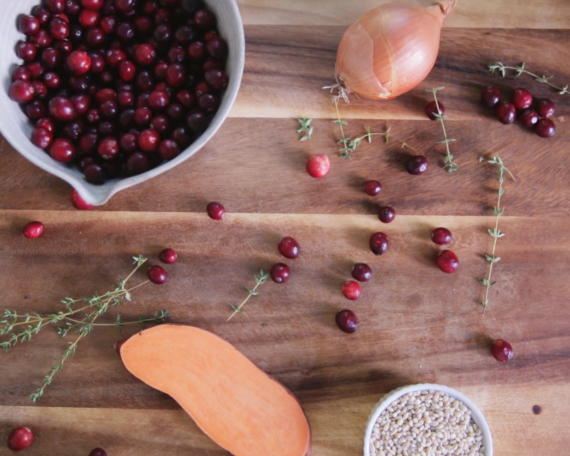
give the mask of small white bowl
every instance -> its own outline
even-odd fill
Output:
[[[432,390],[444,393],[463,403],[471,412],[472,417],[475,422],[482,431],[484,450],[484,456],[493,456],[493,446],[491,432],[488,424],[485,418],[481,412],[469,398],[454,389],[446,386],[434,384],[418,384],[402,387],[394,390],[382,397],[372,411],[367,425],[364,442],[364,456],[370,456],[370,443],[374,426],[378,418],[386,409],[391,404],[407,393],[419,391]]]
[[[21,64],[14,51],[15,44],[25,36],[16,30],[16,20],[19,14],[29,14],[33,6],[40,4],[41,0],[3,0],[0,18],[0,73],[3,85],[0,95],[0,105],[4,108],[0,112],[0,131],[7,141],[22,155],[37,166],[67,182],[76,189],[85,201],[94,205],[104,205],[115,193],[148,180],[173,168],[189,158],[204,146],[218,130],[230,112],[238,93],[243,73],[245,58],[245,41],[243,25],[236,0],[204,0],[208,7],[216,14],[221,35],[227,40],[229,47],[229,55],[226,69],[229,76],[229,84],[225,92],[219,109],[208,128],[197,140],[174,159],[165,163],[154,169],[137,176],[121,179],[113,179],[99,186],[86,182],[81,172],[75,168],[55,161],[44,151],[31,144],[30,138],[33,127],[16,103],[9,99],[8,94],[11,72],[15,66]]]

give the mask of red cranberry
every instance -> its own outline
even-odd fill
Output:
[[[447,250],[443,250],[445,251],[440,252],[436,258],[436,263],[440,270],[446,273],[452,273],[458,270],[459,266],[459,262],[458,258],[454,252]]]
[[[145,107],[141,108],[137,108],[134,114],[134,119],[135,123],[141,126],[145,126],[148,125],[151,120],[152,116],[152,111],[149,109]]]
[[[36,128],[43,128],[47,130],[52,133],[54,133],[55,128],[55,124],[53,120],[50,118],[45,117],[39,120],[36,124]]]
[[[491,353],[496,360],[500,362],[505,362],[509,361],[513,358],[514,352],[512,347],[507,341],[499,339],[493,343],[490,349]]]
[[[484,104],[490,108],[495,107],[500,101],[501,97],[501,93],[499,89],[494,87],[488,87],[482,91],[481,96],[481,100]]]
[[[192,142],[192,138],[187,128],[181,127],[176,129],[172,132],[171,139],[177,142],[181,148],[185,148],[189,146]]]
[[[125,133],[121,138],[119,144],[121,150],[127,153],[131,153],[135,151],[138,147],[138,139],[136,135],[132,133]]]
[[[32,132],[31,138],[31,142],[37,147],[43,149],[47,149],[51,144],[53,140],[53,133],[49,131],[44,128],[40,128],[36,127]]]
[[[164,23],[157,26],[153,35],[156,42],[161,44],[166,43],[171,39],[172,32],[172,28],[171,27],[168,23]]]
[[[370,196],[375,196],[379,194],[382,190],[382,187],[380,182],[376,181],[367,181],[365,185],[365,193]]]
[[[187,90],[181,90],[176,96],[177,101],[182,105],[187,108],[189,108],[193,107],[195,103],[195,99],[191,92]]]
[[[115,5],[118,10],[124,13],[126,13],[134,9],[135,1],[136,0],[115,0]]]
[[[388,206],[384,206],[379,209],[378,216],[379,220],[383,223],[390,223],[394,221],[396,215],[395,211],[392,207]]]
[[[330,170],[330,161],[327,155],[312,155],[308,160],[306,165],[306,169],[309,175],[314,178],[321,178],[327,175]]]
[[[195,62],[201,62],[205,60],[207,56],[207,51],[206,47],[204,43],[200,41],[197,41],[190,43],[187,52],[190,58]]]
[[[97,11],[102,9],[104,5],[104,1],[102,0],[81,0],[81,6],[86,9],[93,10]]]
[[[182,118],[184,113],[184,108],[180,105],[176,103],[174,103],[169,106],[167,110],[167,114],[170,118],[174,120],[178,120]]]
[[[59,66],[61,62],[61,52],[56,49],[50,47],[43,50],[41,58],[43,64],[48,68],[53,69]]]
[[[38,34],[40,29],[40,21],[36,17],[29,15],[19,15],[17,21],[17,28],[19,31],[27,36],[34,36]]]
[[[431,101],[433,102],[428,103],[426,107],[425,108],[425,112],[429,119],[434,120],[438,120],[438,118],[437,114],[439,113],[440,116],[443,116],[445,113],[445,108],[443,104],[439,102],[436,105],[436,101]],[[439,112],[438,109],[438,105],[439,107]]]
[[[16,67],[12,73],[12,81],[20,80],[21,81],[30,82],[30,81],[32,77],[32,73],[28,66],[19,65],[21,66]]]
[[[50,23],[50,35],[55,39],[62,40],[66,39],[69,35],[70,31],[68,22],[56,16]]]
[[[209,118],[206,113],[198,110],[195,110],[188,115],[187,119],[187,123],[190,128],[196,133],[202,133],[208,126],[209,122]]]
[[[142,92],[146,92],[152,90],[154,86],[153,76],[147,71],[140,71],[136,79],[136,86],[138,90]]]
[[[103,89],[97,92],[95,96],[95,99],[96,103],[100,105],[108,101],[115,101],[117,96],[116,92],[112,89]]]
[[[75,189],[72,189],[70,196],[70,199],[73,206],[78,210],[91,210],[95,207],[94,206],[84,201],[79,194]]]
[[[175,63],[168,66],[166,73],[166,81],[170,86],[174,87],[178,87],[182,85],[186,82],[187,72],[183,65]]]
[[[155,60],[157,55],[155,49],[151,45],[147,44],[139,44],[135,49],[134,58],[137,63],[141,65],[151,65]]]
[[[276,283],[284,283],[288,281],[290,277],[290,269],[287,265],[282,263],[278,263],[273,266],[270,271],[270,275],[272,280]]]
[[[160,266],[155,265],[155,266],[150,267],[147,273],[148,279],[155,284],[156,284],[160,285],[165,283],[167,279],[167,274],[165,270]]]
[[[126,61],[127,56],[126,55],[124,51],[120,49],[111,49],[107,51],[106,56],[106,61],[108,65],[114,68],[114,67],[118,67],[122,62]]]
[[[168,61],[171,63],[180,63],[184,61],[186,56],[186,52],[185,51],[182,47],[178,46],[172,46],[168,52]]]
[[[516,117],[516,109],[514,104],[506,102],[499,104],[496,111],[496,115],[500,122],[504,124],[511,124],[515,121]]]
[[[529,91],[523,88],[518,88],[513,91],[512,103],[515,107],[515,108],[519,110],[523,110],[528,108],[532,105],[533,101],[533,97]]]
[[[117,26],[117,21],[115,16],[107,16],[102,18],[100,22],[100,26],[103,32],[108,35],[111,35],[115,33]]]
[[[126,81],[127,82],[131,81],[135,78],[136,74],[136,68],[134,64],[129,61],[125,61],[120,64],[119,69],[119,74],[122,80]]]
[[[419,155],[417,156],[413,156],[408,160],[407,165],[407,171],[412,175],[420,175],[426,172],[428,168],[428,159],[424,156]]]
[[[16,55],[20,58],[27,62],[33,61],[36,57],[37,53],[37,46],[30,42],[25,42],[21,41],[17,43],[15,50],[16,50]]]
[[[175,141],[166,139],[162,141],[159,145],[159,153],[162,159],[166,160],[170,160],[174,158],[179,155],[180,149],[178,145]]]
[[[103,121],[102,123],[101,121],[98,127],[98,131],[102,136],[106,136],[115,135],[117,132],[118,125],[116,123],[107,121]]]
[[[175,38],[178,43],[182,45],[186,45],[190,43],[190,42],[195,36],[195,30],[189,25],[183,25],[176,30],[175,34]]]
[[[551,137],[555,135],[555,126],[554,122],[550,119],[546,118],[542,118],[537,122],[535,131],[537,135],[543,138],[547,138]]]
[[[86,10],[82,10],[79,16],[79,22],[83,27],[88,28],[97,25],[100,19],[100,15],[98,11]]]
[[[342,292],[345,297],[350,300],[357,300],[361,295],[361,288],[358,282],[354,281],[350,281],[345,283],[344,283],[342,287]]]
[[[126,42],[133,40],[135,36],[135,32],[134,28],[132,24],[128,22],[120,22],[117,27],[116,33],[118,37],[121,41]]]
[[[81,152],[88,155],[93,154],[97,149],[98,141],[98,137],[96,133],[90,133],[85,135],[80,138],[78,147]]]
[[[49,20],[51,18],[51,14],[49,10],[48,9],[43,7],[44,6],[36,5],[32,10],[32,15],[37,18],[41,25],[42,24],[46,24]]]
[[[98,74],[102,72],[105,68],[106,64],[106,61],[104,57],[98,54],[92,53],[90,54],[89,54],[91,58],[91,70],[90,68],[91,73]]]
[[[360,282],[366,282],[372,280],[372,272],[370,267],[366,264],[358,263],[353,266],[351,273],[353,278]]]
[[[198,104],[201,109],[207,112],[211,113],[217,110],[218,106],[219,106],[220,100],[217,96],[210,93],[206,93],[201,95],[198,101]]]
[[[169,131],[170,127],[170,123],[168,119],[164,116],[160,115],[153,118],[150,123],[150,127],[151,129],[156,131],[160,136],[164,135]],[[159,145],[159,149],[160,151],[160,147]]]
[[[133,93],[129,91],[122,91],[118,93],[117,100],[118,102],[121,107],[126,107],[133,106],[134,104],[135,98]]]
[[[82,120],[79,119],[68,123],[63,127],[62,132],[64,136],[74,142],[78,141],[81,136],[85,133],[85,126]]]
[[[34,79],[39,79],[44,73],[45,69],[41,63],[42,62],[36,61],[28,64],[27,67],[30,71],[31,73],[31,77]]]
[[[441,227],[433,230],[431,238],[434,243],[438,245],[445,245],[451,243],[453,238],[451,232],[445,228]]]
[[[39,81],[34,81],[33,80],[32,85],[34,89],[34,95],[36,99],[44,99],[48,94],[48,90],[46,86],[46,85]]]
[[[172,264],[176,262],[177,260],[177,254],[174,250],[170,248],[166,248],[159,253],[159,257],[160,261],[166,264]]]
[[[65,9],[65,4],[64,0],[44,0],[44,5],[53,13],[63,13]]]
[[[62,55],[67,56],[73,51],[73,45],[70,41],[66,40],[62,40],[64,41],[57,41],[54,46]]]
[[[228,78],[224,71],[217,69],[210,69],[205,72],[204,77],[206,81],[213,89],[218,90],[222,90],[226,88],[228,83]]]
[[[68,15],[74,15],[78,14],[81,10],[81,7],[78,1],[79,0],[66,0],[65,3],[65,13]]]
[[[41,48],[45,48],[49,47],[52,43],[53,39],[46,30],[41,29],[37,35],[31,38],[31,42],[35,44],[39,47]]]
[[[387,235],[380,232],[378,232],[371,235],[369,243],[370,248],[375,255],[381,255],[385,253],[388,249],[389,243],[389,239]]]
[[[102,29],[98,27],[92,27],[87,31],[86,38],[87,43],[91,46],[95,48],[101,46],[105,42],[106,36]]]
[[[50,156],[57,161],[65,163],[72,161],[76,153],[75,148],[72,142],[66,139],[60,139],[55,140],[52,144],[50,148]]]
[[[536,111],[530,108],[525,110],[520,114],[520,121],[523,126],[527,128],[531,128],[535,126],[539,119],[539,117]]]
[[[60,121],[67,121],[74,120],[77,116],[77,110],[75,106],[71,100],[67,98],[61,97],[55,97],[50,101],[49,106],[49,111],[52,117]]]
[[[161,80],[166,78],[166,74],[168,69],[170,65],[166,62],[160,62],[155,66],[154,73],[157,79]]]
[[[166,108],[170,102],[170,97],[167,92],[155,90],[150,95],[148,100],[150,108],[158,111]]]
[[[95,109],[91,109],[87,112],[86,119],[89,123],[95,124],[99,122],[100,120],[100,118],[99,111]]]
[[[204,31],[208,31],[214,28],[216,24],[216,19],[213,13],[206,9],[195,11],[194,16],[194,22],[198,28]]]
[[[224,69],[224,65],[219,60],[211,58],[202,64],[202,68],[205,72],[206,71],[211,69],[222,70]]]
[[[39,119],[46,116],[47,112],[45,104],[42,101],[36,100],[29,103],[26,107],[26,114],[30,119],[35,120]]]
[[[135,22],[134,25],[137,32],[140,35],[146,36],[150,34],[151,31],[153,26],[153,22],[152,19],[146,16],[139,16],[135,18]]]
[[[17,80],[12,83],[9,90],[9,95],[12,100],[18,103],[27,103],[31,101],[34,97],[35,92],[32,83],[24,81]]]
[[[157,9],[154,16],[156,25],[159,25],[167,23],[171,20],[169,11],[163,8],[158,8],[160,9]]]
[[[209,54],[213,57],[219,59],[226,59],[228,52],[228,47],[226,41],[222,38],[217,36],[207,40],[206,45]]]
[[[151,169],[152,165],[148,157],[140,152],[135,152],[128,158],[127,163],[127,171],[130,176],[141,174]]]
[[[157,150],[160,139],[159,134],[155,131],[150,129],[146,129],[141,132],[138,139],[139,147],[145,152],[153,152]]]
[[[105,102],[101,104],[100,109],[102,116],[108,119],[113,119],[117,117],[118,113],[118,105],[116,101],[111,100],[109,101],[105,101]]]
[[[57,73],[53,72],[48,72],[43,75],[43,81],[46,86],[50,89],[55,89],[59,88],[61,83],[61,79]]]
[[[81,75],[86,73],[90,71],[91,65],[91,57],[87,53],[80,51],[74,51],[67,57],[67,65],[71,72],[77,75]]]
[[[295,259],[299,257],[300,253],[300,246],[294,238],[290,237],[284,237],[278,245],[278,249],[281,254],[285,257],[289,259]]]
[[[78,115],[84,115],[89,109],[91,102],[91,96],[84,94],[79,94],[71,97],[71,101],[72,101],[77,111]]]
[[[97,185],[101,185],[105,183],[106,177],[104,169],[100,165],[96,164],[91,164],[85,168],[84,175],[86,181],[92,184]]]
[[[116,138],[113,137],[103,138],[98,147],[98,152],[101,157],[105,160],[111,160],[117,157],[119,153],[119,144]]]
[[[358,320],[355,314],[350,310],[345,309],[340,311],[336,314],[335,320],[338,327],[344,332],[349,334],[353,333],[357,330],[358,326]]]
[[[225,214],[225,210],[224,206],[219,203],[213,202],[208,204],[207,208],[207,212],[210,218],[217,221],[222,220]]]
[[[210,91],[210,87],[208,85],[205,81],[201,81],[196,84],[195,90],[195,94],[196,98],[198,98],[204,94],[209,92]]]
[[[7,447],[11,450],[17,452],[22,451],[28,448],[33,442],[34,437],[31,429],[27,427],[23,426],[15,429],[9,434]]]
[[[555,112],[555,104],[549,99],[539,99],[536,104],[536,109],[539,116],[544,118],[551,117]]]

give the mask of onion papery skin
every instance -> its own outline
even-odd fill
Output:
[[[393,99],[413,89],[424,80],[432,70],[438,55],[442,25],[445,17],[455,4],[455,0],[448,1],[444,0],[427,8],[406,4],[391,3],[372,9],[355,22],[344,34],[338,49],[336,67],[337,79],[344,89],[368,99],[379,100]]]

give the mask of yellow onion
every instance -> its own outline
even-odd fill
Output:
[[[336,66],[337,80],[342,87],[341,91],[348,91],[369,99],[392,99],[414,88],[426,78],[434,66],[438,53],[443,20],[455,5],[456,0],[442,0],[427,8],[406,4],[392,3],[383,5],[368,12],[355,22],[344,34],[338,49]]]

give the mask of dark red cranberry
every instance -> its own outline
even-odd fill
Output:
[[[59,66],[62,60],[61,53],[56,49],[50,47],[43,50],[41,57],[42,63],[48,68],[53,69]]]
[[[70,41],[66,40],[62,40],[64,41],[56,41],[54,45],[55,49],[56,49],[64,56],[68,56],[73,50],[73,45]]]
[[[488,87],[482,91],[481,96],[481,100],[487,107],[492,108],[496,106],[500,101],[501,97],[501,93],[499,89],[494,87]]]
[[[99,162],[96,158],[96,157],[89,156],[85,156],[80,159],[79,166],[80,170],[84,171],[87,167],[93,164],[99,164]]]
[[[521,112],[520,117],[520,121],[523,126],[527,128],[531,128],[535,126],[539,119],[539,117],[536,111],[532,109],[529,108]]]
[[[201,133],[206,130],[209,124],[209,118],[206,113],[201,111],[197,110],[190,113],[187,118],[187,123],[190,128],[197,134]]]
[[[207,56],[207,51],[206,47],[204,43],[200,41],[197,41],[190,43],[187,52],[191,60],[195,62],[201,62],[205,60]]]
[[[156,64],[154,71],[154,73],[157,79],[162,80],[166,78],[166,74],[168,69],[170,65],[166,62],[160,62]]]
[[[66,0],[65,3],[65,13],[68,15],[72,15],[70,16],[77,15],[81,10],[81,6],[78,1],[79,0]]]
[[[29,67],[23,65],[19,65],[21,66],[16,67],[12,73],[11,77],[12,81],[16,81],[17,80],[26,82],[30,82],[32,78],[32,72],[29,68]]]
[[[107,16],[102,18],[99,25],[103,32],[108,35],[111,35],[115,33],[117,26],[117,21],[115,16]]]
[[[217,221],[222,220],[225,214],[225,210],[224,206],[219,203],[215,202],[213,202],[208,204],[207,208],[207,212],[210,218]]]
[[[84,200],[83,199],[75,189],[72,189],[71,193],[70,194],[70,200],[73,206],[78,210],[91,210],[95,207]]]
[[[99,155],[105,160],[113,160],[118,156],[119,152],[119,144],[116,138],[112,137],[105,138],[99,143],[98,150]]]
[[[43,81],[47,88],[52,89],[56,89],[60,87],[61,81],[61,80],[58,74],[54,72],[48,72],[43,75]]]
[[[90,183],[96,185],[100,185],[104,184],[106,179],[105,170],[99,164],[93,164],[87,167],[86,167],[84,172],[85,180]]]
[[[77,92],[86,92],[89,88],[90,80],[88,75],[82,75],[80,76],[74,75],[69,78],[69,87],[73,90]]]
[[[169,139],[161,141],[159,145],[159,153],[162,159],[166,160],[170,160],[174,158],[179,155],[180,149],[178,145],[175,141]]]
[[[455,253],[449,250],[444,250],[437,255],[436,259],[436,263],[440,270],[446,273],[452,273],[458,270],[459,266],[459,262],[458,258]]]
[[[98,24],[100,18],[100,14],[98,11],[86,10],[82,10],[79,16],[79,22],[82,26],[86,28],[94,26]]]
[[[350,334],[355,332],[358,328],[358,320],[355,314],[350,310],[345,309],[340,311],[336,315],[335,320],[338,327],[344,332]]]
[[[79,140],[79,139],[85,132],[85,126],[82,120],[79,119],[68,123],[63,127],[62,132],[65,137],[75,142]]]
[[[153,26],[153,22],[151,18],[146,16],[139,16],[135,18],[134,24],[136,32],[140,36],[148,36],[151,31]]]
[[[120,139],[119,145],[121,150],[127,153],[132,153],[137,150],[138,146],[138,139],[136,135],[132,133],[125,133]]]
[[[366,182],[364,190],[367,195],[371,196],[375,196],[379,194],[382,190],[381,182],[372,180],[373,181],[370,181]]]
[[[156,131],[161,137],[167,133],[169,131],[170,127],[170,123],[168,119],[164,116],[160,115],[153,118],[150,123],[150,127],[151,129]]]
[[[135,49],[134,58],[137,63],[141,65],[151,65],[155,61],[156,57],[156,51],[151,45],[147,44],[139,44]]]
[[[204,31],[208,31],[213,29],[216,24],[216,19],[213,13],[206,9],[202,9],[194,12],[194,22],[198,28]]]
[[[432,101],[426,105],[425,110],[426,115],[432,120],[438,120],[438,114],[442,117],[445,113],[445,108],[443,104],[439,102]],[[439,107],[439,112],[438,109],[438,105]]]
[[[182,45],[186,45],[190,43],[195,37],[196,33],[193,27],[189,25],[184,25],[177,28],[175,34],[175,38],[178,43]]]
[[[19,31],[27,36],[34,36],[38,34],[40,29],[40,21],[36,17],[29,15],[19,15],[17,21],[17,27]]]
[[[192,141],[192,137],[187,128],[183,127],[179,127],[172,132],[171,139],[177,142],[181,148],[185,148],[189,146]]]
[[[36,61],[30,63],[26,65],[26,68],[30,71],[32,80],[33,79],[39,79],[44,73],[45,69],[41,63],[42,62]]]
[[[118,10],[124,13],[128,13],[130,11],[134,9],[135,1],[136,0],[115,0],[115,5],[117,9]]]
[[[206,45],[208,53],[213,57],[219,59],[225,59],[228,54],[228,46],[226,42],[222,37],[216,36],[206,41]]]
[[[169,96],[172,96],[173,92],[174,94],[173,88],[169,86],[166,82],[159,82],[155,87],[155,91],[162,91],[168,93]]]
[[[13,429],[9,435],[7,445],[10,450],[17,452],[22,451],[26,449],[33,443],[34,437],[32,430],[27,427],[23,426]],[[42,233],[43,231],[43,224],[42,226]]]
[[[385,253],[388,249],[389,245],[389,239],[387,235],[380,232],[378,232],[371,235],[369,243],[370,248],[375,255],[381,255]]]
[[[129,61],[125,61],[120,64],[119,69],[119,74],[122,80],[127,81],[127,82],[131,81],[135,78],[136,74],[136,69],[135,65],[131,62]]]
[[[43,7],[44,6],[36,5],[32,10],[32,15],[37,18],[41,25],[42,24],[46,24],[49,20],[51,18],[51,14],[49,10],[48,9]]]
[[[106,121],[104,121],[99,123],[97,132],[98,131],[102,136],[111,136],[116,134],[118,129],[118,125],[114,122]]]
[[[211,58],[202,64],[202,69],[205,71],[212,69],[221,70],[225,69],[224,68],[224,66],[222,62],[216,59],[212,58]]]
[[[155,266],[150,267],[147,273],[148,279],[155,284],[156,284],[160,285],[165,283],[167,279],[167,274],[165,270],[160,266],[155,265]]]
[[[89,54],[91,58],[91,70],[90,68],[91,73],[98,74],[102,72],[105,68],[106,64],[106,61],[104,57],[98,54],[92,53],[90,54]]]
[[[89,123],[95,124],[99,122],[100,120],[100,118],[99,111],[95,109],[91,109],[87,112],[86,119]]]
[[[108,70],[106,70],[101,73],[100,72],[99,78],[100,82],[105,86],[107,86],[111,85],[114,80],[114,76],[112,72]]]
[[[114,68],[119,66],[122,62],[126,61],[127,56],[126,55],[124,51],[120,49],[111,49],[107,51],[106,56],[106,61],[109,66]]]
[[[278,263],[273,266],[270,271],[270,275],[272,280],[276,283],[284,283],[288,281],[290,277],[290,269],[287,265],[282,263]]]
[[[169,42],[172,36],[172,29],[169,23],[164,23],[157,26],[154,32],[154,38],[157,43],[161,44]]]
[[[145,152],[153,152],[157,150],[160,139],[159,134],[155,131],[150,129],[146,129],[141,132],[138,138],[138,143],[140,148]]]
[[[507,341],[499,339],[493,343],[490,349],[491,353],[496,360],[500,362],[505,362],[509,361],[513,358],[514,354],[513,348]]]
[[[49,47],[52,43],[53,39],[46,30],[41,29],[38,34],[32,37],[31,38],[31,42],[35,44],[39,47],[41,48],[45,48]]]
[[[499,104],[496,111],[496,115],[500,122],[504,124],[511,124],[515,121],[516,117],[516,109],[514,104],[506,102]]]
[[[155,90],[150,95],[148,100],[150,108],[158,111],[162,110],[166,108],[170,102],[170,97],[167,92]]]
[[[113,15],[117,14],[118,10],[115,4],[115,0],[104,0],[104,2],[103,13],[107,15]]]
[[[408,160],[407,165],[407,171],[412,175],[420,175],[426,172],[429,166],[427,158],[424,156],[417,155],[419,156],[413,156]]]
[[[84,115],[89,109],[91,102],[91,96],[84,94],[78,94],[71,97],[71,100],[75,107],[79,116]]]
[[[11,85],[9,91],[9,95],[12,100],[18,103],[27,103],[33,100],[35,93],[34,88],[32,83],[24,81],[16,80]]]
[[[70,99],[63,97],[55,97],[50,101],[49,106],[49,111],[52,117],[60,121],[70,121],[75,119],[78,115],[76,107]]]
[[[353,278],[361,282],[366,282],[372,280],[372,272],[370,267],[366,264],[358,263],[353,266],[351,273]]]
[[[49,27],[50,34],[52,38],[59,40],[64,40],[68,37],[70,33],[69,24],[64,20],[58,17],[51,20]]]
[[[536,104],[536,110],[539,116],[546,118],[553,116],[555,112],[555,105],[552,100],[548,99],[539,99]]]
[[[83,43],[85,34],[85,29],[79,24],[74,23],[70,27],[70,33],[68,39],[70,42],[79,47],[84,45],[79,43]]]
[[[162,8],[158,8],[155,13],[154,17],[155,21],[156,24],[159,25],[167,23],[171,21],[170,12],[166,9]]]
[[[44,0],[43,3],[52,13],[63,13],[65,9],[65,4],[64,0]]]
[[[198,9],[203,7],[203,3],[202,0],[182,0],[181,3],[184,10],[185,11],[189,13],[193,13]]]
[[[96,93],[95,98],[96,103],[100,105],[107,101],[115,101],[117,97],[117,96],[116,92],[112,89],[106,88],[107,89],[102,89]]]
[[[40,128],[36,127],[32,132],[31,137],[31,142],[37,147],[43,149],[47,149],[51,144],[53,140],[53,133],[44,128]]]
[[[195,103],[195,99],[191,92],[187,90],[181,90],[176,96],[177,101],[182,105],[187,108],[189,108],[193,107]]]
[[[55,125],[54,121],[50,118],[46,118],[39,119],[36,124],[36,128],[43,128],[47,130],[52,133],[54,133],[55,129]]]
[[[47,110],[45,104],[39,100],[35,100],[31,102],[26,106],[26,114],[30,119],[35,120],[39,119],[47,115]]]
[[[512,103],[517,110],[523,110],[528,108],[532,106],[533,100],[531,93],[527,90],[523,88],[518,88],[513,91]]]
[[[134,39],[135,35],[135,31],[133,25],[128,22],[120,22],[117,27],[116,33],[120,40],[124,42],[128,42]]]
[[[228,78],[225,72],[221,70],[215,69],[210,69],[205,72],[204,77],[206,81],[213,89],[218,90],[222,90],[226,88],[228,83]]]
[[[383,223],[390,223],[394,221],[396,215],[395,211],[392,207],[388,206],[384,206],[379,209],[378,216],[379,220]]]
[[[345,297],[350,300],[357,300],[361,295],[361,288],[358,282],[354,281],[348,281],[350,282],[345,282],[342,287],[342,292]]]
[[[441,227],[433,230],[431,238],[434,243],[438,245],[445,245],[451,243],[453,238],[451,232],[445,228]]]
[[[80,138],[78,147],[80,151],[84,154],[90,155],[94,153],[97,149],[98,142],[98,138],[97,134],[93,133],[88,133]]]
[[[72,142],[66,139],[59,138],[55,140],[52,144],[50,148],[50,156],[57,161],[65,163],[72,161],[76,153],[75,148]]]
[[[71,72],[77,75],[81,75],[86,73],[90,71],[91,65],[91,60],[90,56],[86,53],[81,51],[74,51],[67,57],[67,65]]]
[[[145,107],[141,108],[137,108],[135,111],[134,115],[134,119],[135,123],[141,126],[145,126],[148,125],[151,120],[152,116],[152,111],[149,109]]]
[[[290,237],[284,237],[278,245],[278,249],[281,254],[285,257],[289,259],[295,259],[299,257],[300,253],[300,246],[294,238]]]
[[[102,9],[104,5],[104,1],[102,0],[81,0],[81,6],[86,9],[93,10],[97,11]]]
[[[177,103],[172,103],[167,109],[167,114],[170,118],[174,120],[178,120],[182,118],[184,113],[184,109],[181,105]]]
[[[102,29],[98,27],[92,27],[87,31],[86,38],[87,43],[92,47],[99,47],[105,42],[106,36]]]
[[[177,255],[176,251],[170,248],[166,248],[159,253],[159,257],[160,261],[166,264],[172,264],[176,262],[177,260]]]
[[[113,119],[117,117],[118,113],[119,107],[117,102],[113,100],[108,100],[110,101],[106,101],[100,105],[100,112],[103,117],[109,119]]]
[[[120,106],[123,107],[129,107],[134,105],[135,97],[133,93],[129,91],[120,91],[117,97],[117,100]]]
[[[542,118],[537,122],[535,131],[538,136],[544,138],[548,138],[554,136],[556,130],[554,122],[550,119],[546,118]]]
[[[219,106],[220,102],[219,97],[213,94],[209,93],[204,93],[206,94],[202,94],[198,100],[198,104],[201,109],[207,112],[211,113],[216,111]]]
[[[171,64],[174,63],[181,63],[185,60],[186,56],[186,52],[185,51],[182,47],[178,46],[172,46],[168,52],[167,57],[168,55],[168,60]]]
[[[139,91],[143,92],[147,92],[152,90],[154,86],[153,76],[147,71],[140,71],[136,79],[136,86]]]
[[[187,76],[187,72],[183,65],[175,63],[168,66],[165,77],[166,77],[166,81],[170,86],[174,87],[178,87],[183,85],[186,81]]]
[[[133,109],[126,109],[120,114],[119,118],[119,122],[123,128],[129,128],[134,127],[134,118],[135,110]]]
[[[30,42],[25,42],[21,41],[17,43],[15,48],[17,56],[22,59],[26,62],[30,62],[34,60],[37,54],[37,49],[38,49],[36,45]]]
[[[145,172],[151,169],[152,165],[148,157],[144,154],[140,152],[135,152],[128,158],[127,163],[127,170],[129,175],[132,176],[140,174]]]

